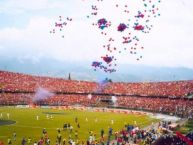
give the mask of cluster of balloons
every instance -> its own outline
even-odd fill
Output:
[[[102,69],[106,72],[113,73],[111,72],[116,72],[116,70],[112,68],[109,68],[102,63],[104,62],[93,61],[92,63],[92,67],[94,67],[94,71],[95,71],[99,68],[100,69]],[[107,62],[105,63],[109,64],[109,66],[113,65],[108,63],[110,63],[110,60],[107,59],[107,61],[104,57],[103,60],[104,58]],[[111,61],[112,61],[112,60],[111,59]],[[116,65],[116,64],[115,63],[115,65]]]
[[[102,7],[101,5],[102,1],[97,0],[94,5],[91,6],[91,12],[89,17],[88,18],[94,17],[95,22],[92,23],[93,26],[97,26],[97,28],[101,31],[100,33],[105,37],[100,38],[108,40],[107,43],[102,45],[103,48],[106,48],[106,57],[102,56],[98,58],[103,60],[96,61],[96,60],[92,62],[92,66],[95,70],[100,69],[106,72],[113,73],[111,72],[116,72],[117,60],[115,57],[123,52],[123,49],[127,54],[136,56],[136,61],[139,61],[144,57],[139,53],[145,48],[139,44],[140,41],[139,36],[140,38],[139,32],[141,32],[145,34],[149,33],[152,28],[153,28],[153,24],[151,22],[152,19],[157,17],[160,16],[159,9],[159,4],[162,2],[159,0],[139,0],[142,7],[135,12],[132,12],[132,7],[126,1],[124,6],[121,6],[121,3],[118,3],[118,2],[114,5],[118,12],[114,12],[115,14],[120,13],[120,15],[125,15],[125,20],[121,19],[117,19],[114,23],[109,17],[105,18],[100,18],[102,14],[101,11]],[[112,36],[112,32],[113,30],[115,35]],[[119,22],[120,21],[118,25],[115,23]],[[117,33],[121,33],[123,35],[121,35]],[[106,71],[108,70],[114,70],[112,71]],[[107,19],[109,20],[111,21],[107,21]],[[116,37],[120,36],[120,38]]]
[[[64,38],[64,34],[63,30],[65,26],[67,26],[68,23],[72,21],[72,18],[67,17],[64,21],[62,16],[59,16],[59,20],[56,22],[55,23],[54,27],[50,32],[50,34],[56,34],[56,32],[60,32],[62,38]]]
[[[123,32],[127,27],[127,25],[123,23],[120,23],[118,27],[117,26],[117,31]]]
[[[109,27],[107,26],[111,26],[111,25],[110,21],[109,24],[105,18],[101,18],[103,19],[99,19],[98,22],[98,27],[103,30],[103,29]]]
[[[82,0],[83,2],[88,3],[91,8],[87,17],[87,18],[92,20],[91,24],[97,29],[101,35],[100,39],[105,40],[101,47],[105,53],[101,56],[99,56],[98,60],[94,60],[91,65],[95,71],[99,70],[103,70],[105,72],[109,73],[116,72],[116,70],[118,59],[117,59],[123,52],[129,55],[134,55],[136,61],[140,61],[144,56],[140,52],[145,48],[140,44],[140,40],[139,38],[143,36],[140,34],[146,34],[150,32],[153,27],[152,19],[160,16],[159,7],[161,0],[136,0],[140,6],[139,9],[133,10],[133,5],[129,4],[129,1],[126,0],[122,1],[114,1],[114,3],[110,3],[114,6],[115,11],[112,12],[111,17],[109,17],[101,10],[108,8],[102,5],[109,0],[94,0],[92,1]],[[67,24],[73,20],[68,17],[63,20],[62,16],[59,16],[58,22],[55,22],[55,28],[49,33],[55,34],[58,29],[60,34]],[[119,14],[122,18],[114,20],[114,14]],[[64,34],[62,32],[62,38],[64,38]]]

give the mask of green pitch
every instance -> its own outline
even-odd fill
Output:
[[[12,137],[13,133],[16,132],[17,136],[16,141],[11,141],[15,145],[20,145],[23,137],[27,138],[31,136],[32,142],[37,141],[42,137],[42,131],[45,127],[51,140],[51,144],[55,144],[57,133],[57,128],[63,128],[63,123],[70,123],[73,127],[73,131],[71,134],[72,138],[74,138],[74,133],[76,129],[78,132],[78,136],[79,140],[87,140],[89,136],[89,131],[93,131],[96,135],[96,138],[100,138],[100,131],[103,127],[106,136],[108,132],[108,127],[112,127],[114,131],[118,131],[124,128],[124,124],[130,124],[134,125],[135,123],[142,128],[147,126],[158,120],[153,119],[145,115],[123,114],[110,113],[102,112],[82,111],[72,110],[64,110],[42,109],[23,109],[15,108],[1,107],[0,110],[0,121],[0,140],[7,144],[7,139]],[[62,138],[68,140],[69,136],[69,130],[61,130]],[[14,124],[8,125],[3,125],[6,121],[4,120],[9,120],[9,122]],[[78,119],[78,123],[80,124],[80,128],[77,127],[77,123],[75,121],[76,116]],[[7,118],[9,113],[9,119]],[[38,120],[36,119],[38,115]]]
[[[188,120],[184,125],[178,128],[177,127],[177,131],[180,131],[182,134],[186,134],[193,130],[193,120]]]

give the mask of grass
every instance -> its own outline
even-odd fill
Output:
[[[185,125],[182,126],[178,128],[177,127],[177,131],[179,131],[183,134],[186,134],[193,130],[193,120],[188,120]]]
[[[11,114],[9,120],[16,121],[16,123],[11,125],[5,126],[0,126],[0,140],[7,144],[7,140],[9,137],[12,138],[13,132],[17,132],[17,138],[15,142],[11,142],[15,145],[20,145],[23,137],[27,138],[30,137],[32,138],[32,142],[37,141],[42,137],[42,131],[45,127],[47,131],[52,144],[55,142],[57,134],[57,128],[62,128],[64,123],[70,123],[74,127],[73,131],[78,130],[78,136],[79,140],[87,140],[89,136],[89,131],[93,131],[96,135],[96,139],[100,137],[100,130],[103,128],[105,131],[106,136],[108,132],[108,127],[112,127],[113,131],[117,131],[123,128],[125,123],[134,124],[135,120],[138,126],[142,128],[147,126],[154,122],[158,121],[147,116],[148,115],[121,114],[102,112],[83,111],[73,110],[64,110],[42,109],[28,109],[1,107],[0,111],[3,114],[3,118],[0,118],[0,123],[2,119],[3,120],[7,120],[7,113]],[[69,131],[62,131],[62,137],[68,139],[69,135]],[[80,125],[80,129],[79,130],[75,122],[75,117],[77,117]],[[46,113],[51,113],[54,119],[47,119]],[[37,114],[39,116],[39,120],[36,119]],[[111,123],[111,120],[114,120],[114,124]],[[74,135],[72,132],[72,139]],[[85,121],[87,117],[88,121]],[[95,121],[97,117],[97,123]]]

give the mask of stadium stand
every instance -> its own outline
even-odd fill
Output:
[[[170,114],[180,115],[181,117],[188,116],[192,115],[193,103],[193,99],[187,96],[193,92],[193,81],[185,81],[163,82],[154,82],[132,83],[109,82],[105,85],[108,87],[99,88],[101,87],[97,82],[79,81],[71,80],[67,80],[59,78],[43,77],[3,71],[0,71],[0,105],[9,105],[28,104],[32,103],[32,99],[36,91],[39,87],[45,88],[54,93],[55,95],[48,99],[38,102],[38,104],[44,105],[63,106],[68,105],[72,105],[95,106],[100,99],[108,98],[113,95],[118,97],[117,98],[116,106],[131,109],[151,111],[156,112],[160,112]],[[93,97],[89,100],[88,96],[91,93]]]

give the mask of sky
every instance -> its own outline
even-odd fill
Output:
[[[130,12],[134,14],[142,7],[141,2],[143,0],[104,0],[99,5],[100,12],[97,17],[90,16],[91,6],[97,4],[96,0],[16,0],[0,0],[0,62],[2,58],[15,58],[21,61],[29,60],[35,63],[44,58],[53,60],[63,61],[67,61],[76,63],[82,61],[91,62],[98,60],[108,52],[101,47],[108,41],[101,35],[100,30],[92,26],[93,20],[95,23],[98,18],[106,18],[112,22],[112,25],[117,26],[120,22],[125,21],[125,15],[121,12],[123,9],[116,10],[115,5],[118,4],[123,7],[127,2]],[[133,32],[140,37],[140,45],[144,47],[144,49],[139,51],[139,55],[144,57],[140,61],[136,61],[136,56],[130,55],[126,52],[119,53],[117,54],[113,53],[117,58],[117,64],[133,64],[137,65],[141,64],[153,66],[182,67],[193,68],[193,16],[193,0],[162,0],[159,9],[161,16],[152,20],[153,27],[150,33],[146,34],[138,32]],[[50,31],[55,27],[54,25],[60,15],[64,19],[68,17],[74,19],[70,22],[69,22],[62,32],[59,31],[54,34],[50,34]],[[111,28],[107,31],[118,41],[123,33],[119,33]],[[121,43],[115,42],[116,47],[123,47]],[[60,37],[64,34],[64,38]]]

